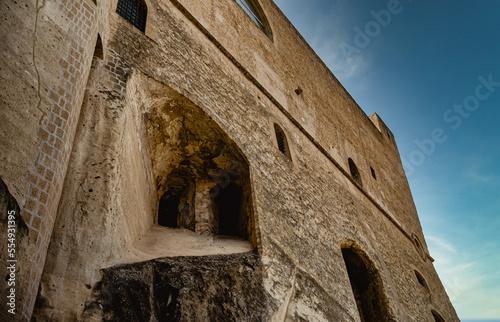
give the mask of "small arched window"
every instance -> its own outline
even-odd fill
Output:
[[[351,158],[348,158],[348,161],[350,173],[352,178],[361,186],[362,186],[362,182],[360,173],[355,163],[354,162]]]
[[[116,11],[117,13],[131,23],[136,27],[143,32],[145,32],[147,13],[147,6],[144,0],[119,0]]]
[[[260,6],[256,0],[235,0],[243,9],[247,14],[256,24],[268,37],[268,38],[272,40],[272,35],[269,24]]]
[[[426,253],[423,248],[421,243],[418,238],[413,232],[412,234],[412,238],[416,249],[419,254],[422,258],[422,259],[426,260],[427,256],[426,257]]]
[[[415,270],[415,272],[414,270],[418,283],[419,281],[419,284],[429,292],[430,292],[429,288],[424,278],[419,272]]]
[[[274,129],[276,137],[277,144],[279,151],[285,155],[286,157],[290,159],[291,157],[290,151],[285,133],[284,132],[279,125],[275,124],[274,125]]]

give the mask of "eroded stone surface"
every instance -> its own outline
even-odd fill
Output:
[[[270,300],[263,287],[262,267],[258,255],[252,252],[241,254],[194,257],[182,257],[164,258],[141,263],[114,267],[103,270],[103,279],[94,290],[94,300],[87,303],[83,316],[84,321],[95,318],[106,321],[268,321]]]

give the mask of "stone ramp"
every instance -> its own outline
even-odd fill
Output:
[[[238,237],[230,236],[221,236],[201,235],[187,229],[177,228],[171,228],[155,225],[143,236],[116,261],[114,265],[128,264],[132,263],[145,261],[163,257],[192,256],[200,256],[209,255],[243,253],[251,251],[252,248],[250,242]]]

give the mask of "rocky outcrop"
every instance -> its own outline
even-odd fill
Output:
[[[102,271],[104,279],[94,286],[93,299],[87,302],[82,319],[86,321],[250,321],[269,321],[270,301],[264,289],[262,267],[259,256],[255,251],[238,254],[191,257],[174,257],[157,259],[145,262],[112,267]]]

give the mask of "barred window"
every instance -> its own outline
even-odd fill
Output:
[[[147,13],[147,8],[146,4],[144,0],[119,0],[116,11],[117,13],[131,23],[136,27],[143,32],[145,32]]]
[[[283,130],[276,124],[274,124],[274,128],[278,147],[279,151],[289,158],[291,157],[289,148],[285,134]]]

